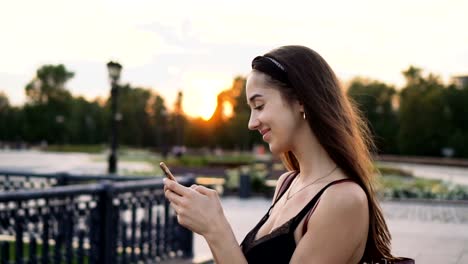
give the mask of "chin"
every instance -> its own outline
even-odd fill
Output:
[[[274,155],[278,155],[285,152],[285,149],[278,146],[270,143],[269,146],[270,152]]]

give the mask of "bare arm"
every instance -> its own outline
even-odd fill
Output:
[[[225,228],[216,235],[212,237],[205,237],[212,253],[216,263],[247,263],[243,254],[234,235],[230,226],[227,220],[225,226],[229,226],[229,228]],[[286,177],[291,172],[286,172],[278,178],[272,202],[273,204],[278,195],[279,190],[283,183]],[[244,262],[228,262],[231,260],[241,259],[241,256]],[[228,246],[232,244],[234,246]]]
[[[216,263],[223,264],[243,264],[247,263],[242,251],[224,214],[218,195],[216,191],[202,186],[194,185],[188,188],[173,181],[165,179],[165,195],[176,212],[179,224],[203,236],[209,245]]]
[[[363,253],[363,249],[359,250],[362,243],[366,244],[369,222],[369,217],[367,197],[363,190],[357,184],[351,183],[344,183],[331,187],[324,192],[318,205],[308,223],[308,230],[299,242],[291,259],[291,263],[357,263],[360,259]]]
[[[215,263],[220,264],[246,264],[248,263],[232,231],[231,227],[227,223],[227,228],[224,229],[224,232],[222,231],[205,237],[206,240],[214,257]]]

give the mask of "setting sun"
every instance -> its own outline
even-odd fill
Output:
[[[225,101],[227,102],[223,102],[222,108],[223,106],[223,112],[225,117],[231,117],[233,115],[234,111],[232,103]]]
[[[184,111],[188,116],[195,117],[200,117],[205,120],[209,120],[215,111],[217,104],[217,95],[222,91],[231,87],[233,79],[231,76],[222,76],[215,73],[203,73],[199,72],[188,75],[184,78],[183,97],[183,107]]]

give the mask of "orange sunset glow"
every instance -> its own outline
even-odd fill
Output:
[[[200,117],[205,120],[209,120],[212,116],[217,106],[217,95],[224,90],[229,89],[232,85],[233,78],[229,76],[218,76],[208,73],[194,73],[193,75],[189,75],[184,81],[183,96],[183,105],[184,113],[193,118]],[[223,104],[223,109],[226,114],[232,113],[232,108]]]

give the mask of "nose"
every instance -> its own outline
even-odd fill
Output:
[[[260,124],[260,122],[256,116],[255,114],[251,113],[250,116],[248,124],[248,128],[251,130],[257,130]]]

